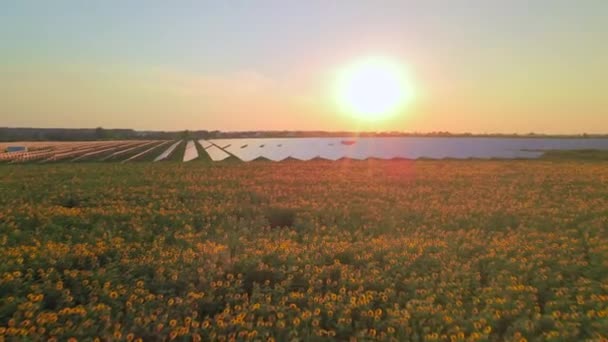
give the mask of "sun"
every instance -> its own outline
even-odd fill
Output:
[[[370,57],[358,61],[346,67],[338,73],[336,84],[336,99],[341,110],[347,114],[364,120],[373,121],[382,120],[397,114],[412,100],[414,94],[412,86],[404,66],[387,58],[381,57]]]

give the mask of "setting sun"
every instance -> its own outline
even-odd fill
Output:
[[[396,62],[386,58],[374,57],[358,61],[344,68],[338,75],[336,87],[338,106],[347,114],[365,120],[374,121],[387,118],[396,114],[406,106],[413,99],[413,88],[404,67]]]

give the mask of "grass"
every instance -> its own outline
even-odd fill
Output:
[[[548,160],[575,160],[598,161],[608,161],[608,150],[570,150],[572,151],[564,150],[552,150],[544,153],[541,158]]]

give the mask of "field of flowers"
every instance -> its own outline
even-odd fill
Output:
[[[595,162],[551,161],[290,161],[279,163],[179,163],[0,165],[0,340],[232,341],[237,340],[281,341],[366,340],[409,341],[600,341],[608,338],[608,164]]]

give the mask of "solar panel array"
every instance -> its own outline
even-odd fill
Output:
[[[459,159],[478,158],[482,159],[497,158],[507,159],[516,158],[537,158],[549,150],[576,150],[593,149],[608,150],[608,139],[550,139],[528,138],[483,138],[479,137],[465,138],[429,137],[409,137],[389,138],[376,137],[372,138],[288,138],[216,139],[208,140],[212,144],[219,147],[243,161],[250,161],[260,158],[276,161],[291,158],[301,160],[310,160],[316,158],[331,160],[338,160],[344,158],[362,160],[371,158],[380,159],[392,159],[396,158],[411,159],[427,158],[436,159],[452,158]]]
[[[183,162],[187,162],[198,158],[198,151],[194,142],[195,141],[189,140],[191,141],[188,141],[186,146],[183,158]]]
[[[16,163],[20,162],[93,161],[114,161],[127,162],[139,160],[151,160],[148,155],[156,162],[171,159],[181,158],[182,163],[207,157],[199,155],[198,144],[211,161],[221,161],[231,157],[247,162],[262,158],[273,161],[280,161],[290,158],[304,161],[319,158],[330,160],[338,160],[344,158],[361,160],[371,158],[384,159],[403,158],[407,159],[430,158],[434,159],[453,158],[457,159],[476,158],[537,158],[548,150],[586,150],[591,149],[608,150],[608,139],[572,139],[516,138],[412,138],[269,138],[190,140],[186,141],[150,140],[134,141],[46,142],[5,144],[5,148],[10,146],[15,147],[15,151],[0,153],[0,162]],[[22,147],[29,148],[25,152]]]
[[[177,141],[168,148],[162,153],[154,159],[155,162],[167,159],[170,156],[180,143],[182,141]]]
[[[203,147],[204,151],[208,154],[212,161],[221,161],[226,159],[231,156],[230,155],[222,149],[208,141],[204,140],[199,140],[199,144]]]

